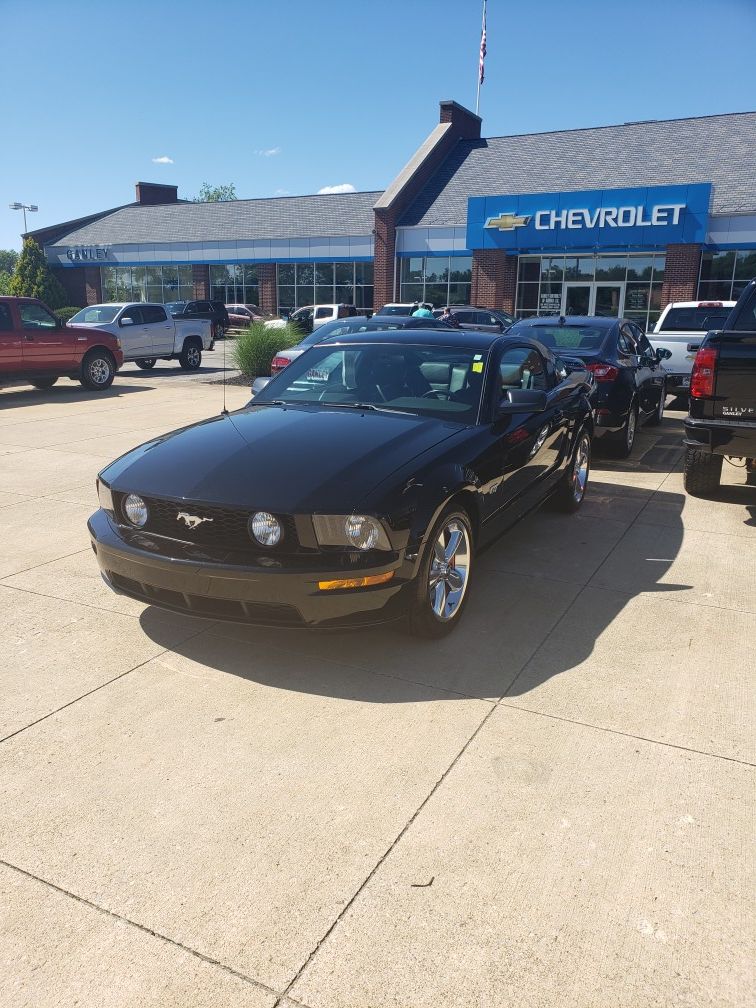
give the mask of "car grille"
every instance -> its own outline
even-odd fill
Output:
[[[272,554],[298,552],[300,548],[293,515],[276,515],[282,527],[282,537],[276,547],[269,548],[261,546],[251,539],[247,526],[248,519],[259,509],[238,509],[195,503],[143,496],[149,512],[148,521],[140,530],[184,542],[215,548],[246,551],[264,549]],[[192,528],[177,517],[180,512],[194,517],[208,519]],[[117,505],[122,519],[128,527],[134,528],[126,518],[122,507],[125,494],[119,494]]]

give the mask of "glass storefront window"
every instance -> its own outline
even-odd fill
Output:
[[[627,265],[627,255],[620,256],[597,256],[595,268],[595,278],[597,281],[602,280],[609,280],[624,281],[626,277]]]
[[[439,308],[447,304],[469,304],[472,274],[472,257],[468,256],[404,257],[399,262],[400,288],[399,298],[402,302],[427,301]]]
[[[540,278],[540,274],[541,262],[540,257],[523,257],[519,258],[519,278],[520,282],[538,282]]]
[[[542,257],[541,262],[540,279],[543,281],[553,281],[562,282],[564,278],[564,257]]]
[[[628,261],[628,266],[627,277],[628,281],[651,281],[654,262],[653,256],[631,256]]]
[[[192,266],[156,266],[151,267],[101,267],[101,278],[104,301],[143,301],[162,303],[178,300],[190,300],[193,296]]]
[[[278,264],[278,309],[300,307],[316,304],[353,304],[358,307],[372,307],[373,295],[373,264],[348,262],[328,263],[319,263]]]
[[[742,250],[708,251],[703,253],[698,288],[698,298],[704,300],[736,300],[748,281],[756,276],[756,249],[746,249]]]
[[[210,295],[213,300],[220,300],[227,304],[259,304],[259,290],[257,266],[252,264],[231,264],[212,265],[209,267],[210,279]]]
[[[723,251],[721,252],[705,252],[702,257],[700,279],[710,281],[715,280],[732,281],[736,255],[734,251]]]
[[[567,257],[565,261],[564,279],[567,281],[593,280],[595,272],[595,256],[580,256],[578,257]]]

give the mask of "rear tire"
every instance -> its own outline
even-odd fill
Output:
[[[95,349],[88,352],[83,359],[80,380],[81,384],[90,391],[104,391],[112,385],[116,372],[115,360],[109,351],[102,349]]]
[[[723,457],[689,447],[685,449],[684,468],[684,488],[690,496],[707,497],[715,495],[720,487]]]
[[[57,381],[59,376],[55,376],[53,377],[41,378],[31,381],[31,384],[36,388],[42,390],[50,389]]]
[[[409,629],[413,635],[428,638],[440,638],[451,632],[458,623],[468,598],[473,555],[473,540],[470,519],[467,513],[451,504],[442,513],[434,525],[428,538],[418,574],[413,585],[414,595],[409,614]]]
[[[583,429],[579,432],[573,456],[560,480],[554,493],[552,499],[556,507],[560,510],[567,513],[573,513],[578,511],[584,499],[587,488],[590,470],[591,448],[591,439],[588,431]]]
[[[614,456],[618,458],[627,458],[631,454],[635,441],[638,424],[638,410],[637,405],[634,401],[629,411],[625,422],[619,432],[613,436],[610,442]]]
[[[156,358],[143,358],[135,360],[135,362],[140,369],[145,370],[149,370],[155,367],[156,362]]]
[[[648,426],[657,426],[661,424],[663,419],[666,396],[666,384],[663,384],[661,391],[661,395],[659,404],[651,417],[647,421]]]
[[[195,338],[188,338],[184,343],[183,348],[179,356],[180,366],[186,370],[197,370],[201,366],[202,356],[202,350],[200,342]]]

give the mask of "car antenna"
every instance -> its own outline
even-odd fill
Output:
[[[226,343],[227,335],[224,330],[223,339],[223,379],[222,383],[223,395],[223,407],[220,415],[228,415],[228,412],[226,404]]]

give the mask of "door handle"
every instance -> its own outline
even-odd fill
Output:
[[[28,333],[28,332],[24,334],[24,336],[25,340],[30,341],[34,341],[34,334],[32,333]]]

